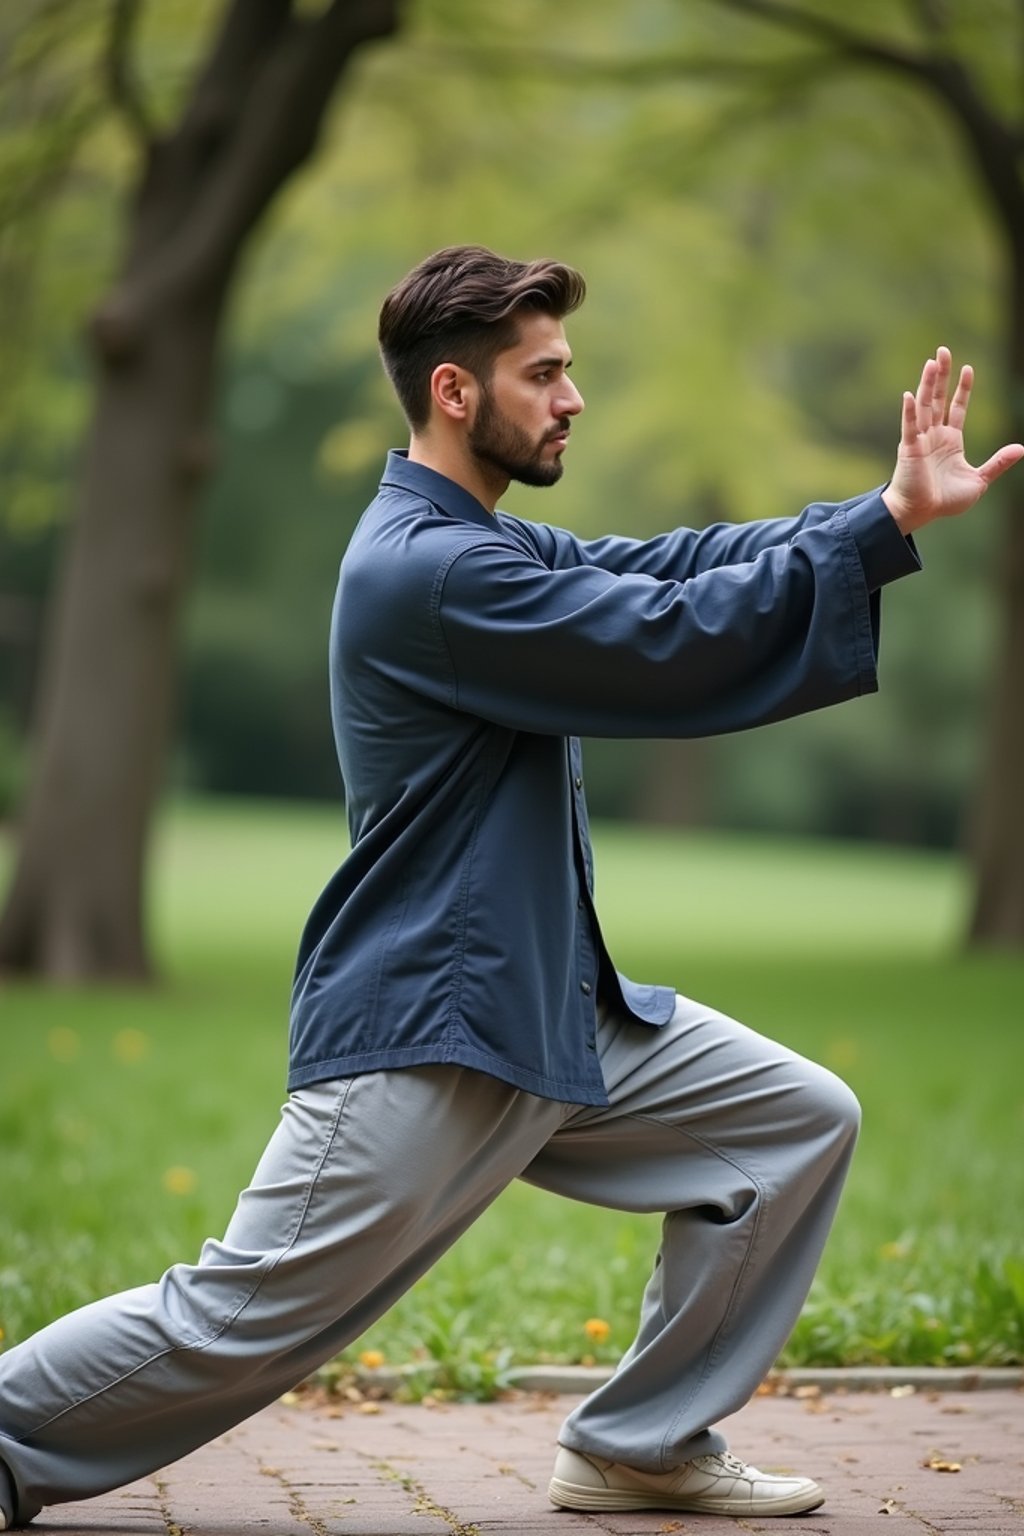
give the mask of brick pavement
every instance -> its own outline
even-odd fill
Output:
[[[801,1536],[999,1536],[1024,1530],[1024,1391],[859,1393],[757,1398],[726,1425],[732,1447],[765,1470],[803,1470],[823,1481],[829,1497],[823,1509],[801,1517],[751,1521],[666,1513],[584,1515],[553,1510],[545,1497],[557,1428],[574,1399],[521,1395],[501,1404],[416,1406],[384,1402],[367,1411],[359,1405],[276,1404],[221,1439],[151,1478],[95,1500],[46,1510],[31,1529],[39,1536],[377,1536],[571,1536],[651,1536],[658,1532],[695,1536],[799,1530]],[[923,1465],[931,1459],[958,1463],[958,1473]]]

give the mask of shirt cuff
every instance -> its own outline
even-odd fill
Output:
[[[845,508],[842,513],[856,544],[868,590],[875,591],[884,585],[919,570],[922,562],[912,539],[902,533],[881,497],[884,486]]]

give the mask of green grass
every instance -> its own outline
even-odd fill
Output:
[[[821,1272],[786,1355],[789,1363],[1012,1363],[1024,1359],[1024,1158],[1024,959],[961,956],[957,949],[965,892],[956,862],[938,855],[606,827],[597,829],[599,904],[619,964],[636,976],[675,983],[841,1072],[863,1099],[866,1123],[851,1182]],[[173,808],[161,823],[151,905],[167,985],[154,993],[107,989],[78,994],[11,986],[0,994],[0,1163],[4,1176],[5,1240],[0,1255],[0,1322],[9,1343],[95,1294],[152,1279],[169,1261],[194,1255],[204,1234],[222,1228],[275,1120],[284,1089],[288,985],[296,941],[309,904],[346,847],[341,814],[325,809],[205,803]],[[629,1340],[659,1230],[655,1219],[612,1215],[514,1185],[441,1263],[352,1352],[373,1346],[393,1361],[440,1359],[456,1386],[484,1393],[511,1361],[614,1359]],[[597,1345],[582,1330],[590,1316],[608,1320],[610,1337]]]

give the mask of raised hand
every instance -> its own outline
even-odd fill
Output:
[[[941,517],[958,515],[974,504],[994,481],[1024,457],[1024,444],[1006,444],[979,467],[970,466],[964,454],[963,429],[973,384],[973,369],[967,364],[961,370],[955,392],[946,404],[953,362],[948,347],[938,347],[936,356],[925,363],[916,395],[908,391],[903,396],[902,429],[895,471],[882,497],[904,534]]]

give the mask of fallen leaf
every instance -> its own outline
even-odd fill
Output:
[[[921,1464],[924,1468],[946,1473],[957,1473],[961,1471],[961,1463],[946,1459],[937,1453],[933,1453]]]
[[[684,1526],[682,1522],[673,1520],[663,1524],[657,1528],[660,1533],[670,1533],[679,1532],[684,1530]]]
[[[365,1415],[373,1415],[381,1412],[381,1407],[379,1402],[375,1401],[364,1401],[358,1405],[358,1412]]]
[[[880,1514],[889,1515],[895,1512],[897,1508],[895,1501],[890,1498],[885,1498],[878,1512]]]
[[[905,1384],[895,1386],[890,1389],[890,1396],[897,1399],[909,1397],[916,1394],[917,1388],[912,1384]]]
[[[802,1384],[795,1388],[792,1395],[799,1399],[809,1399],[820,1398],[822,1394],[822,1390],[820,1386],[815,1384]]]

